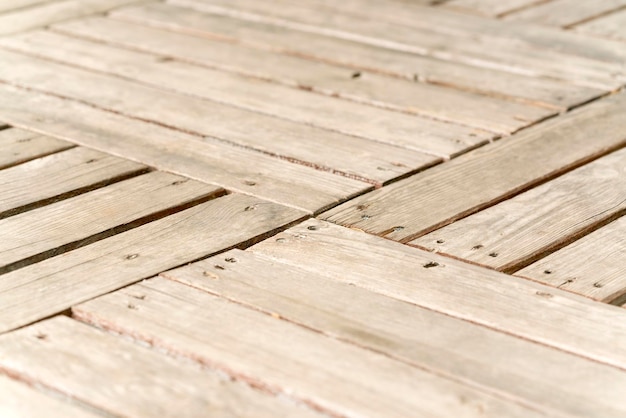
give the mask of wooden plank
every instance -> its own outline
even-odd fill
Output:
[[[466,11],[473,12],[491,17],[495,17],[515,11],[515,10],[533,6],[546,0],[452,0],[445,3],[443,6],[452,10]]]
[[[626,370],[626,328],[622,310],[613,306],[597,303],[570,293],[397,243],[382,238],[317,220],[311,220],[252,247],[252,251],[309,271],[318,271],[321,265],[326,276],[426,308],[563,350]]]
[[[163,172],[152,172],[65,200],[5,219],[0,222],[0,235],[11,238],[0,242],[0,274],[19,268],[137,226],[172,212],[209,199],[220,193],[222,189]]]
[[[40,392],[24,384],[18,382],[0,374],[0,393],[2,393],[2,400],[0,403],[0,415],[7,418],[30,417],[71,418],[93,418],[101,416],[97,414],[62,401],[51,396],[47,396]]]
[[[407,242],[507,198],[590,160],[626,145],[626,120],[623,116],[623,110],[626,103],[626,95],[618,94],[541,124],[509,139],[489,145],[432,169],[355,199],[324,214],[322,218],[338,223],[351,226],[392,239]]]
[[[294,55],[353,68],[362,71],[373,71],[405,78],[415,81],[438,84],[498,97],[503,97],[560,108],[565,108],[588,101],[599,94],[600,90],[577,86],[555,80],[531,77],[458,63],[448,62],[434,58],[405,53],[371,45],[318,35],[256,21],[244,21],[226,16],[199,14],[189,9],[156,3],[151,5],[125,8],[116,11],[109,17],[207,37],[213,37],[285,54]],[[64,32],[67,27],[70,32],[75,26],[62,25],[54,28]]]
[[[54,71],[59,85],[67,85],[62,94],[87,100],[98,101],[107,107],[167,126],[173,126],[202,137],[210,136],[262,151],[292,161],[339,173],[373,183],[382,184],[392,179],[429,166],[439,161],[438,158],[415,151],[301,124],[193,97],[174,93],[43,61],[31,61],[25,57],[24,65],[36,65],[38,73],[42,66]],[[99,48],[96,44],[50,33],[36,32],[7,42],[26,52],[75,63],[80,55],[99,64],[92,68],[103,69],[113,67],[126,69],[118,75],[126,75],[131,69],[134,77],[143,81],[145,72],[139,72],[140,68],[153,64],[156,57],[121,51],[108,47]],[[153,84],[160,84],[171,78],[165,69]],[[199,68],[191,67],[197,83],[203,74]],[[106,55],[114,58],[115,64],[109,62],[102,68],[102,57]],[[119,102],[120,91],[124,92],[125,101]],[[183,66],[178,72],[185,79]],[[131,68],[131,61],[137,65],[136,69]],[[462,149],[461,145],[455,144],[455,148]],[[101,85],[108,85],[104,92]],[[475,144],[463,144],[467,147]]]
[[[575,31],[585,34],[615,39],[621,41],[626,41],[626,9],[621,10],[616,12],[582,24],[575,27]]]
[[[190,362],[177,359],[85,325],[66,317],[57,317],[0,337],[2,354],[1,367],[18,377],[58,390],[66,395],[97,407],[110,414],[127,417],[158,417],[173,416],[200,417],[212,416],[219,417],[246,416],[273,417],[301,416],[306,417],[320,416],[309,409],[260,392],[246,385],[228,380],[214,371],[208,370]]]
[[[89,245],[0,276],[0,303],[3,307],[0,317],[0,332],[5,332],[66,310],[72,305],[127,285],[163,271],[220,251],[257,240],[266,234],[297,221],[306,215],[302,212],[244,195],[229,195],[202,204]]]
[[[543,3],[531,8],[525,9],[517,13],[512,13],[505,18],[508,20],[515,20],[524,21],[553,26],[566,27],[575,25],[578,23],[594,19],[595,17],[609,13],[626,5],[626,0],[606,0],[591,2],[582,2],[574,0],[554,0],[549,2]]]
[[[303,401],[331,415],[348,417],[367,416],[393,417],[420,416],[499,416],[504,413],[509,416],[546,416],[538,412],[493,397],[475,389],[390,359],[386,356],[329,338],[293,324],[238,305],[201,291],[161,278],[156,278],[72,308],[77,318],[93,325],[154,342],[158,348],[177,353],[224,370],[235,378],[244,379],[256,386]],[[127,307],[130,295],[143,295],[144,299],[131,301],[138,308],[131,311]],[[212,315],[205,315],[208,308]]]
[[[131,119],[76,102],[4,85],[0,85],[0,113],[5,120],[10,120],[16,125],[56,137],[62,138],[134,160],[138,160],[163,170],[232,190],[250,194],[303,209],[311,213],[317,212],[370,189],[371,185],[344,177],[320,171],[219,142],[208,138],[203,140],[198,137],[145,122]]]
[[[105,18],[92,18],[73,22],[63,28],[81,36],[115,45],[167,56],[205,66],[270,80],[283,84],[353,101],[487,130],[501,134],[509,134],[555,113],[553,110],[457,90],[446,87],[414,82],[369,72],[360,72],[319,62],[315,62],[299,57],[278,54],[258,49],[157,29]]]
[[[56,139],[39,135],[33,132],[25,131],[20,129],[10,128],[8,129],[0,130],[0,146],[2,150],[0,154],[0,169],[7,168],[27,161],[72,148],[73,144]]]
[[[626,386],[626,374],[611,367],[606,366],[501,333],[387,297],[324,276],[324,267],[318,266],[317,272],[307,271],[269,259],[248,251],[233,250],[160,275],[165,277],[321,332],[326,335],[383,353],[397,360],[502,394],[534,407],[584,417],[603,417],[624,415],[622,388]]]
[[[51,0],[4,0],[0,5],[0,13],[4,13],[10,11],[33,6],[48,2]]]
[[[622,217],[556,252],[515,273],[518,276],[524,277],[605,302],[611,302],[621,299],[626,292],[626,217]]]
[[[6,217],[30,209],[35,206],[48,203],[52,200],[64,198],[106,185],[146,170],[145,166],[130,161],[107,155],[97,151],[84,148],[76,148],[57,153],[0,171],[0,217]]]
[[[421,237],[408,243],[433,251],[459,258],[502,271],[510,273],[530,264],[553,251],[626,213],[626,148],[599,159],[529,191]]]
[[[130,51],[122,51],[125,61],[120,65],[120,54],[113,48],[106,49],[102,44],[90,43],[90,55],[70,55],[64,59],[74,64],[126,77],[148,83],[153,86],[274,116],[327,129],[333,131],[388,143],[439,156],[449,156],[484,143],[496,135],[475,129],[377,108],[269,83],[265,81],[201,67],[156,56]],[[2,67],[0,78],[72,97],[80,96],[81,100],[94,101],[107,94],[108,89],[92,89],[78,88],[77,83],[89,79],[107,80],[108,85],[116,82],[112,78],[65,66],[58,66],[52,63],[12,52],[2,51],[0,57],[13,65]],[[93,60],[93,54],[99,55],[101,59]],[[40,77],[45,70],[49,77]],[[151,90],[158,94],[166,94],[161,91]],[[116,99],[118,106],[125,104]],[[39,66],[31,67],[39,62]],[[219,115],[220,120],[226,119]],[[209,105],[203,101],[203,106]]]

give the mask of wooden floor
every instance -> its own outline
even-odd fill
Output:
[[[626,91],[626,0],[0,0],[0,417],[541,417],[626,417]]]

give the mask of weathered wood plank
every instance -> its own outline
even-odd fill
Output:
[[[509,416],[545,416],[540,413],[494,397],[475,389],[404,364],[377,353],[335,340],[274,317],[243,307],[207,293],[161,278],[156,278],[72,308],[75,317],[94,325],[151,341],[160,348],[183,355],[224,370],[234,377],[311,404],[333,415],[350,417],[363,416],[399,417],[414,416],[498,416],[504,413]],[[131,301],[137,309],[130,310],[126,308],[132,295],[143,295],[143,299]],[[207,308],[212,313],[206,316]]]
[[[192,34],[225,39],[260,48],[354,68],[363,71],[373,71],[405,78],[415,81],[439,84],[498,97],[503,97],[560,108],[567,108],[587,101],[599,94],[600,90],[577,86],[555,80],[531,77],[458,63],[454,63],[423,56],[414,55],[375,46],[300,31],[256,21],[244,21],[226,16],[200,14],[189,9],[156,3],[151,5],[125,8],[115,11],[111,17]],[[68,26],[62,25],[56,29],[63,30]]]
[[[319,62],[315,62],[299,57],[284,55],[258,49],[157,29],[105,18],[81,19],[61,28],[66,32],[70,31],[81,36],[125,47],[163,55],[210,67],[271,80],[298,88],[309,89],[319,93],[385,108],[492,131],[501,134],[509,134],[555,113],[553,110],[457,90],[446,87],[414,82],[369,72],[360,72]]]
[[[626,10],[624,9],[619,11],[582,24],[575,27],[575,31],[585,34],[615,39],[621,41],[626,41]]]
[[[5,332],[68,309],[72,305],[127,285],[166,270],[197,259],[259,238],[270,232],[301,219],[306,215],[302,212],[244,195],[229,195],[194,207],[89,245],[0,276],[0,332]]]
[[[0,13],[4,13],[10,11],[37,5],[52,1],[50,0],[4,0],[0,5]]]
[[[491,144],[427,171],[355,199],[324,214],[323,218],[340,224],[352,226],[399,241],[407,242],[515,194],[567,170],[625,145],[626,141],[626,120],[623,116],[623,110],[626,103],[626,95],[619,94],[541,124],[506,140]]]
[[[314,213],[372,188],[369,184],[284,161],[207,138],[203,140],[198,137],[145,122],[131,119],[70,100],[0,85],[0,115],[15,125],[65,139],[148,164],[160,169],[233,190],[262,197]]]
[[[320,416],[309,409],[260,392],[246,385],[231,381],[212,371],[191,362],[179,360],[85,325],[66,317],[56,317],[0,337],[1,353],[0,367],[21,378],[51,388],[116,416],[133,417],[160,417],[173,416],[196,417],[225,417],[242,416],[275,417],[299,416],[310,417]]]
[[[429,166],[439,161],[437,157],[411,150],[301,124],[197,98],[170,92],[47,62],[26,60],[24,66],[34,65],[38,68],[44,66],[57,75],[51,75],[59,85],[67,85],[62,94],[88,100],[96,100],[105,106],[140,118],[169,126],[174,126],[189,133],[223,139],[293,161],[375,183],[382,184],[394,178]],[[105,70],[110,67],[126,70],[116,74],[127,76],[131,62],[138,65],[132,76],[142,81],[148,78],[140,68],[151,65],[157,57],[123,51],[47,32],[36,32],[7,40],[7,44],[26,52],[72,63],[89,60],[96,63],[95,69]],[[166,70],[160,72],[159,80],[154,80],[155,86],[165,82],[169,74]],[[191,67],[198,83],[203,74],[198,67]],[[113,59],[114,63],[108,61],[102,69],[103,55]],[[178,72],[185,79],[183,66]],[[122,93],[126,100],[118,100]],[[101,85],[108,85],[105,92]]]
[[[71,63],[149,83],[153,86],[270,115],[331,130],[337,132],[406,147],[415,150],[446,157],[484,143],[496,135],[484,131],[346,101],[284,86],[272,84],[266,81],[206,68],[157,56],[131,51],[121,51],[125,60],[120,64],[120,55],[115,48],[106,48],[101,44],[90,42],[91,55],[71,55],[66,57]],[[69,96],[102,103],[108,89],[92,89],[78,88],[77,83],[90,79],[106,80],[110,84],[117,82],[109,77],[65,66],[61,66],[4,50],[0,55],[0,59],[13,64],[2,68],[0,78]],[[49,77],[41,78],[41,72],[49,70]],[[41,62],[34,72],[32,65],[36,62]],[[116,98],[115,102],[119,107],[125,104]],[[97,61],[89,57],[95,54],[100,57]],[[109,100],[107,105],[111,106],[113,101]],[[140,110],[149,111],[144,106]],[[165,94],[159,90],[156,94]],[[210,105],[202,101],[203,106]]]
[[[581,22],[590,20],[597,16],[603,15],[620,8],[626,6],[626,0],[606,0],[590,2],[583,2],[575,0],[555,0],[543,3],[537,5],[506,16],[506,20],[518,20],[554,26],[565,27],[575,25]]]
[[[626,370],[626,326],[622,310],[613,306],[598,303],[574,294],[421,250],[364,233],[317,220],[311,220],[252,247],[252,251],[310,271],[318,271],[322,265],[325,276],[459,318],[602,362]]]
[[[145,166],[134,162],[107,155],[97,151],[81,147],[60,152],[37,159],[0,171],[0,218],[12,215],[31,208],[39,202],[46,203],[55,198],[63,198],[72,194],[76,194],[111,183],[123,178],[128,177],[146,170]],[[7,105],[12,106],[18,105],[9,99]]]
[[[488,16],[495,17],[537,4],[546,0],[451,0],[443,4],[443,6],[452,10],[469,11]]]
[[[0,241],[0,274],[10,271],[103,238],[144,223],[153,218],[164,216],[169,212],[212,198],[223,189],[170,174],[161,172],[152,172],[65,200],[5,219],[0,221],[0,236],[11,238]]]
[[[320,265],[317,272],[307,271],[269,259],[248,251],[233,250],[203,261],[161,274],[165,277],[322,332],[327,335],[378,351],[398,360],[500,393],[517,398],[518,402],[582,417],[601,417],[618,416],[625,413],[622,388],[626,386],[626,374],[611,367],[606,366],[501,333],[387,297],[323,276],[324,268]]]
[[[13,128],[0,130],[0,147],[2,151],[0,154],[0,169],[2,169],[57,152],[72,148],[73,144],[56,139],[39,135],[36,133]]]
[[[626,292],[626,217],[622,217],[560,250],[515,273],[515,275],[525,277],[598,300],[606,302],[611,302],[622,297]]]
[[[626,148],[601,158],[529,191],[414,240],[410,244],[510,273],[518,270],[570,242],[626,213]]]

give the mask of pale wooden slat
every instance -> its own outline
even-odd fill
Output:
[[[244,195],[230,195],[207,202],[128,231],[66,253],[0,276],[0,332],[4,332],[63,311],[77,303],[111,291],[163,271],[231,247],[257,239],[274,230],[301,219],[305,213]]]
[[[626,9],[622,10],[580,25],[575,27],[575,30],[584,34],[610,38],[622,41],[626,41]]]
[[[562,109],[587,101],[599,94],[599,90],[577,86],[555,80],[531,77],[451,62],[395,51],[389,49],[327,37],[255,21],[245,21],[224,16],[201,14],[189,9],[156,3],[151,5],[124,8],[114,12],[111,17],[187,33],[230,40],[251,46],[336,64],[361,70],[377,72],[429,83],[439,84],[498,97],[505,97]],[[64,24],[54,28],[73,33],[74,25]]]
[[[515,136],[484,147],[427,171],[355,199],[326,213],[323,217],[334,222],[355,227],[396,240],[406,242],[486,207],[569,169],[626,144],[626,120],[623,116],[623,110],[626,103],[626,95],[618,94],[531,128]]]
[[[185,355],[203,363],[226,370],[232,376],[309,403],[334,415],[352,417],[363,416],[382,417],[433,416],[499,416],[504,413],[508,416],[546,416],[540,413],[488,395],[480,391],[390,359],[385,356],[335,340],[274,317],[246,308],[209,294],[162,278],[156,278],[72,308],[74,316],[91,324],[153,341],[159,348]],[[126,307],[133,295],[142,295],[143,299],[131,301],[137,309],[130,310]]]
[[[203,141],[198,137],[164,128],[153,124],[131,119],[72,101],[0,85],[0,114],[15,125],[72,141],[154,166],[160,169],[212,184],[286,204],[314,213],[371,188],[368,184],[277,159],[262,154],[208,139]]]
[[[8,216],[23,210],[27,207],[41,201],[46,201],[55,197],[80,192],[103,185],[145,170],[145,166],[134,162],[104,154],[94,150],[83,148],[75,148],[37,159],[0,171],[0,217]],[[7,105],[16,106],[9,98]]]
[[[451,0],[443,4],[443,7],[450,8],[451,10],[468,11],[478,13],[483,15],[495,17],[522,8],[531,6],[546,0]]]
[[[110,229],[117,227],[130,228],[133,223],[146,221],[149,217],[161,216],[169,210],[207,199],[222,190],[214,186],[208,185],[163,172],[153,172],[86,193],[78,196],[5,219],[0,221],[0,235],[12,238],[0,241],[0,273],[12,270],[84,244],[79,241],[104,232],[108,235],[116,233]]]
[[[327,276],[433,310],[602,362],[626,370],[626,327],[622,310],[613,306],[597,303],[577,295],[397,243],[361,232],[313,219],[252,247],[252,251],[310,271],[322,269]]]
[[[10,128],[8,129],[0,130],[0,148],[2,151],[0,154],[0,169],[2,169],[57,152],[72,148],[73,144],[56,139],[39,135],[33,132],[25,131],[20,129]]]
[[[320,93],[390,109],[424,116],[483,129],[502,134],[509,134],[554,113],[547,109],[433,85],[412,82],[369,72],[357,72],[353,70],[312,61],[299,57],[278,54],[257,49],[142,26],[105,18],[94,18],[77,21],[62,27],[63,31],[121,46],[173,57],[211,67],[272,80],[295,87],[311,89]]]
[[[23,57],[25,67],[34,66],[38,69],[45,67],[54,73],[49,81],[60,76],[64,81],[57,81],[56,85],[65,85],[64,94],[87,100],[94,98],[107,107],[162,124],[175,127],[204,136],[216,137],[282,157],[380,184],[399,176],[435,164],[440,159],[426,154],[352,136],[337,133],[185,95],[181,95],[67,67]],[[92,68],[106,70],[114,67],[113,72],[122,75],[131,75],[142,81],[149,77],[140,69],[155,63],[156,57],[119,50],[48,32],[36,32],[7,40],[7,45],[34,54],[68,62],[83,62],[96,63]],[[195,76],[189,86],[206,83],[198,78],[203,76],[202,69],[189,66]],[[167,84],[171,73],[164,69],[154,81],[155,85]],[[185,66],[177,68],[180,78],[185,78]],[[103,66],[102,56],[112,58]],[[119,102],[120,92],[124,92],[125,101]],[[138,67],[128,74],[132,62]],[[105,90],[101,89],[102,84],[109,87]]]
[[[613,368],[507,335],[386,297],[336,280],[323,277],[324,269],[321,265],[316,273],[270,260],[250,251],[232,250],[206,260],[161,274],[165,277],[320,331],[327,335],[384,353],[396,359],[490,389],[516,398],[520,402],[581,417],[605,417],[624,415],[622,387],[626,386],[626,374]]]
[[[626,6],[626,0],[609,0],[589,1],[567,0],[553,0],[521,11],[517,13],[512,13],[505,18],[508,20],[517,20],[562,27],[571,26],[584,21],[590,20],[597,16],[609,13],[614,10]]]
[[[518,196],[414,240],[410,244],[466,260],[506,272],[516,271],[555,249],[620,216],[626,212],[626,148],[599,159]]]
[[[626,292],[626,217],[622,217],[560,250],[515,273],[519,276],[525,277],[586,296],[600,301],[611,302],[622,297]]]
[[[3,0],[0,4],[0,13],[4,13],[6,12],[37,5],[48,2],[51,2],[51,0]]]
[[[0,337],[1,367],[14,375],[51,388],[116,416],[133,417],[231,417],[238,416],[279,417],[296,416],[311,417],[320,416],[309,409],[260,392],[245,385],[228,380],[214,371],[202,368],[190,362],[178,360],[153,350],[82,324],[66,317],[56,317]]]
[[[265,81],[169,60],[156,56],[130,51],[123,51],[125,59],[120,66],[119,55],[114,48],[107,49],[93,42],[89,49],[100,58],[95,61],[87,55],[72,55],[64,59],[81,66],[87,60],[86,67],[126,76],[146,82],[152,85],[210,100],[225,103],[246,109],[347,134],[397,145],[440,156],[446,156],[463,151],[493,138],[494,134],[471,128],[381,109],[270,83]],[[91,79],[105,80],[111,85],[115,80],[80,70],[60,66],[4,50],[0,55],[1,59],[12,64],[1,68],[0,78],[69,96],[102,103],[109,89],[93,89],[79,88],[78,83]],[[126,103],[116,99],[114,103],[121,107]],[[48,77],[41,78],[42,71],[50,72]],[[148,111],[143,105],[139,110]]]

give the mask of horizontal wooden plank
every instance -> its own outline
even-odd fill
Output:
[[[208,185],[171,174],[160,172],[152,172],[65,200],[5,219],[0,221],[0,235],[11,238],[0,242],[0,274],[70,250],[95,240],[106,237],[146,222],[151,219],[163,216],[170,212],[213,197],[222,190],[216,186]]]
[[[332,415],[351,417],[363,416],[402,417],[414,415],[433,416],[499,416],[504,413],[508,416],[546,416],[530,409],[492,397],[477,390],[416,368],[411,368],[386,356],[335,340],[274,317],[243,307],[207,293],[158,277],[72,308],[74,316],[93,325],[154,342],[160,348],[183,355],[224,370],[235,378],[244,379],[256,386],[304,401]],[[137,309],[127,309],[131,295],[145,296],[131,301]],[[206,316],[207,308],[212,313]]]
[[[236,147],[208,138],[204,140],[195,136],[165,128],[155,124],[131,119],[77,102],[4,85],[0,85],[0,113],[5,120],[11,120],[12,124],[95,148],[130,159],[140,161],[160,169],[236,191],[250,194],[296,207],[314,213],[355,195],[371,189],[372,185],[264,155],[260,153]]]
[[[0,218],[12,215],[31,208],[39,202],[43,204],[48,203],[53,199],[60,199],[108,184],[144,171],[146,167],[140,164],[101,153],[97,151],[81,147],[60,152],[37,159],[0,171]],[[8,99],[7,105],[16,106],[16,103]]]
[[[609,38],[621,41],[626,41],[626,9],[621,10],[582,24],[575,27],[575,31],[585,34]]]
[[[442,6],[453,10],[472,12],[484,15],[494,17],[515,11],[515,10],[533,6],[534,4],[539,3],[544,0],[451,0],[444,3]]]
[[[582,2],[575,0],[555,0],[547,2],[541,3],[533,7],[522,10],[517,13],[512,13],[505,18],[508,20],[518,20],[554,26],[565,27],[575,25],[578,23],[594,19],[595,17],[609,13],[626,5],[626,0],[606,0],[591,2]]]
[[[320,416],[309,409],[260,392],[245,385],[228,380],[214,371],[208,370],[190,362],[179,360],[64,317],[56,317],[0,337],[1,353],[0,367],[21,378],[56,390],[83,402],[97,407],[109,414],[127,417],[158,417],[173,416],[202,417],[210,416],[221,417],[244,416],[273,417],[301,416],[306,417]]]
[[[279,228],[301,219],[305,216],[303,212],[243,195],[229,195],[196,206],[128,231],[66,253],[0,276],[0,304],[4,307],[0,313],[0,332],[5,332],[63,311],[75,304],[151,276],[160,272],[237,245],[255,240]]]
[[[2,149],[0,156],[0,169],[2,169],[57,152],[72,148],[73,144],[56,139],[39,135],[36,133],[13,128],[0,130],[0,146]]]
[[[458,318],[463,319],[614,366],[626,370],[626,326],[622,310],[613,306],[598,303],[574,294],[418,249],[364,233],[317,220],[311,220],[252,247],[252,251],[309,271],[318,271],[322,265],[325,276],[341,281]]]
[[[626,145],[626,120],[623,116],[626,95],[618,94],[536,126],[510,138],[484,147],[422,173],[355,199],[324,214],[323,218],[340,224],[352,226],[399,241],[407,242],[472,213],[487,207],[594,158]]]
[[[414,240],[410,244],[506,272],[513,272],[597,228],[626,213],[626,148],[601,158],[529,191]]]
[[[621,299],[626,292],[626,217],[622,217],[556,252],[515,273],[518,276],[525,277],[598,300],[609,302]]]
[[[626,384],[626,374],[612,368],[444,315],[353,286],[345,282],[324,277],[324,267],[320,265],[317,272],[307,271],[269,259],[248,251],[232,250],[203,261],[161,274],[162,276],[319,331],[330,336],[378,351],[398,360],[466,382],[470,382],[495,393],[505,393],[523,404],[582,417],[606,417],[624,414],[622,389]]]

